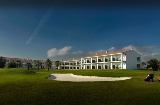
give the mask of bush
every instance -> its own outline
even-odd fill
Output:
[[[9,62],[5,64],[5,68],[17,68],[17,66],[16,62]]]

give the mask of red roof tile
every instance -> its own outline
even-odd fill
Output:
[[[112,51],[113,52],[104,53],[96,54],[89,56],[85,57],[85,58],[89,57],[93,57],[106,55],[115,54],[122,53],[130,51],[131,50],[122,50],[114,52]]]

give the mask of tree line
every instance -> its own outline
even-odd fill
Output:
[[[143,69],[147,69],[152,68],[153,71],[158,71],[160,68],[160,60],[155,59],[151,59],[145,62],[142,62],[141,64],[143,68]]]
[[[21,61],[19,60],[7,62],[7,59],[6,61],[5,57],[0,56],[0,68],[15,68],[22,67],[23,66]],[[43,68],[47,68],[48,72],[51,68],[52,66],[52,61],[49,59],[48,58],[45,62],[45,67],[44,67],[43,63],[38,60],[37,60],[34,62],[36,67],[37,67],[38,71],[41,67],[41,70]],[[33,65],[29,62],[27,62],[26,65],[29,71],[30,67],[31,69]]]

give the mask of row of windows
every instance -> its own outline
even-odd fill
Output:
[[[98,66],[98,69],[111,69],[111,65],[104,65],[106,66],[101,67],[103,66]],[[81,69],[81,67],[62,67],[62,69]],[[121,66],[119,65],[112,65],[112,69],[121,69]],[[91,69],[91,67],[90,66],[86,66],[85,69]],[[137,64],[137,69],[140,69],[140,64]],[[97,67],[96,66],[92,66],[92,69],[97,69]],[[82,69],[84,69],[83,66]]]
[[[108,59],[104,59],[106,60],[100,59],[99,60],[98,58],[98,62],[97,61],[97,60],[93,60],[92,59],[92,63],[96,63],[100,62],[110,62],[111,61],[110,58]],[[67,63],[62,63],[62,65],[77,65],[81,64],[81,62],[73,63],[65,62]],[[121,59],[119,58],[113,58],[112,61],[121,61]],[[90,60],[86,60],[86,62],[82,62],[82,64],[85,63],[91,63],[91,61]],[[141,60],[140,57],[137,57],[137,61],[140,61]]]
[[[111,69],[111,66],[109,65],[107,66],[106,64],[104,67],[100,66],[98,66],[98,69]],[[62,67],[62,69],[80,69],[80,67]],[[113,69],[121,69],[121,67],[117,65],[113,65],[112,68]],[[91,67],[90,66],[86,66],[86,69],[91,69]],[[97,69],[97,67],[96,66],[92,66],[92,69]],[[82,68],[83,70],[83,67]]]
[[[112,61],[122,61],[120,59],[116,59],[114,57]],[[105,59],[105,62],[109,62],[112,60],[109,59]],[[84,63],[91,63],[91,61],[89,60],[85,61],[87,62],[81,62]],[[92,64],[93,63],[97,63],[97,61],[96,60],[92,60]],[[104,62],[103,60],[99,59],[98,58],[98,62]],[[62,65],[69,65],[69,63],[62,63]],[[70,63],[70,65],[76,65],[76,63]],[[77,64],[82,64],[79,62],[77,62]]]

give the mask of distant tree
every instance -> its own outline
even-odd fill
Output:
[[[152,59],[146,62],[150,65],[147,67],[152,67],[153,72],[154,71],[158,71],[158,69],[159,61],[156,59]]]
[[[160,70],[160,59],[158,65],[158,70]]]
[[[26,64],[29,71],[30,68],[32,68],[32,66],[30,62],[29,62]]]
[[[146,69],[146,65],[148,65],[144,62],[141,63],[142,69]]]
[[[22,67],[22,62],[20,60],[16,60],[17,67]]]
[[[8,62],[5,64],[5,68],[17,68],[17,63],[14,61],[10,61],[12,62]]]
[[[5,68],[9,68],[9,62],[6,62],[5,64]]]
[[[40,65],[42,69],[42,63],[40,61],[36,61],[35,63],[35,67],[36,65],[38,70],[39,70]]]
[[[47,69],[49,72],[50,67],[51,69],[52,64],[51,60],[47,59],[45,63]]]
[[[57,69],[58,69],[58,68],[60,65],[60,61],[55,61],[54,63]]]
[[[4,57],[0,56],[0,68],[4,68],[5,67],[6,59]]]
[[[45,68],[44,67],[43,63],[41,61],[40,63],[41,69]]]

